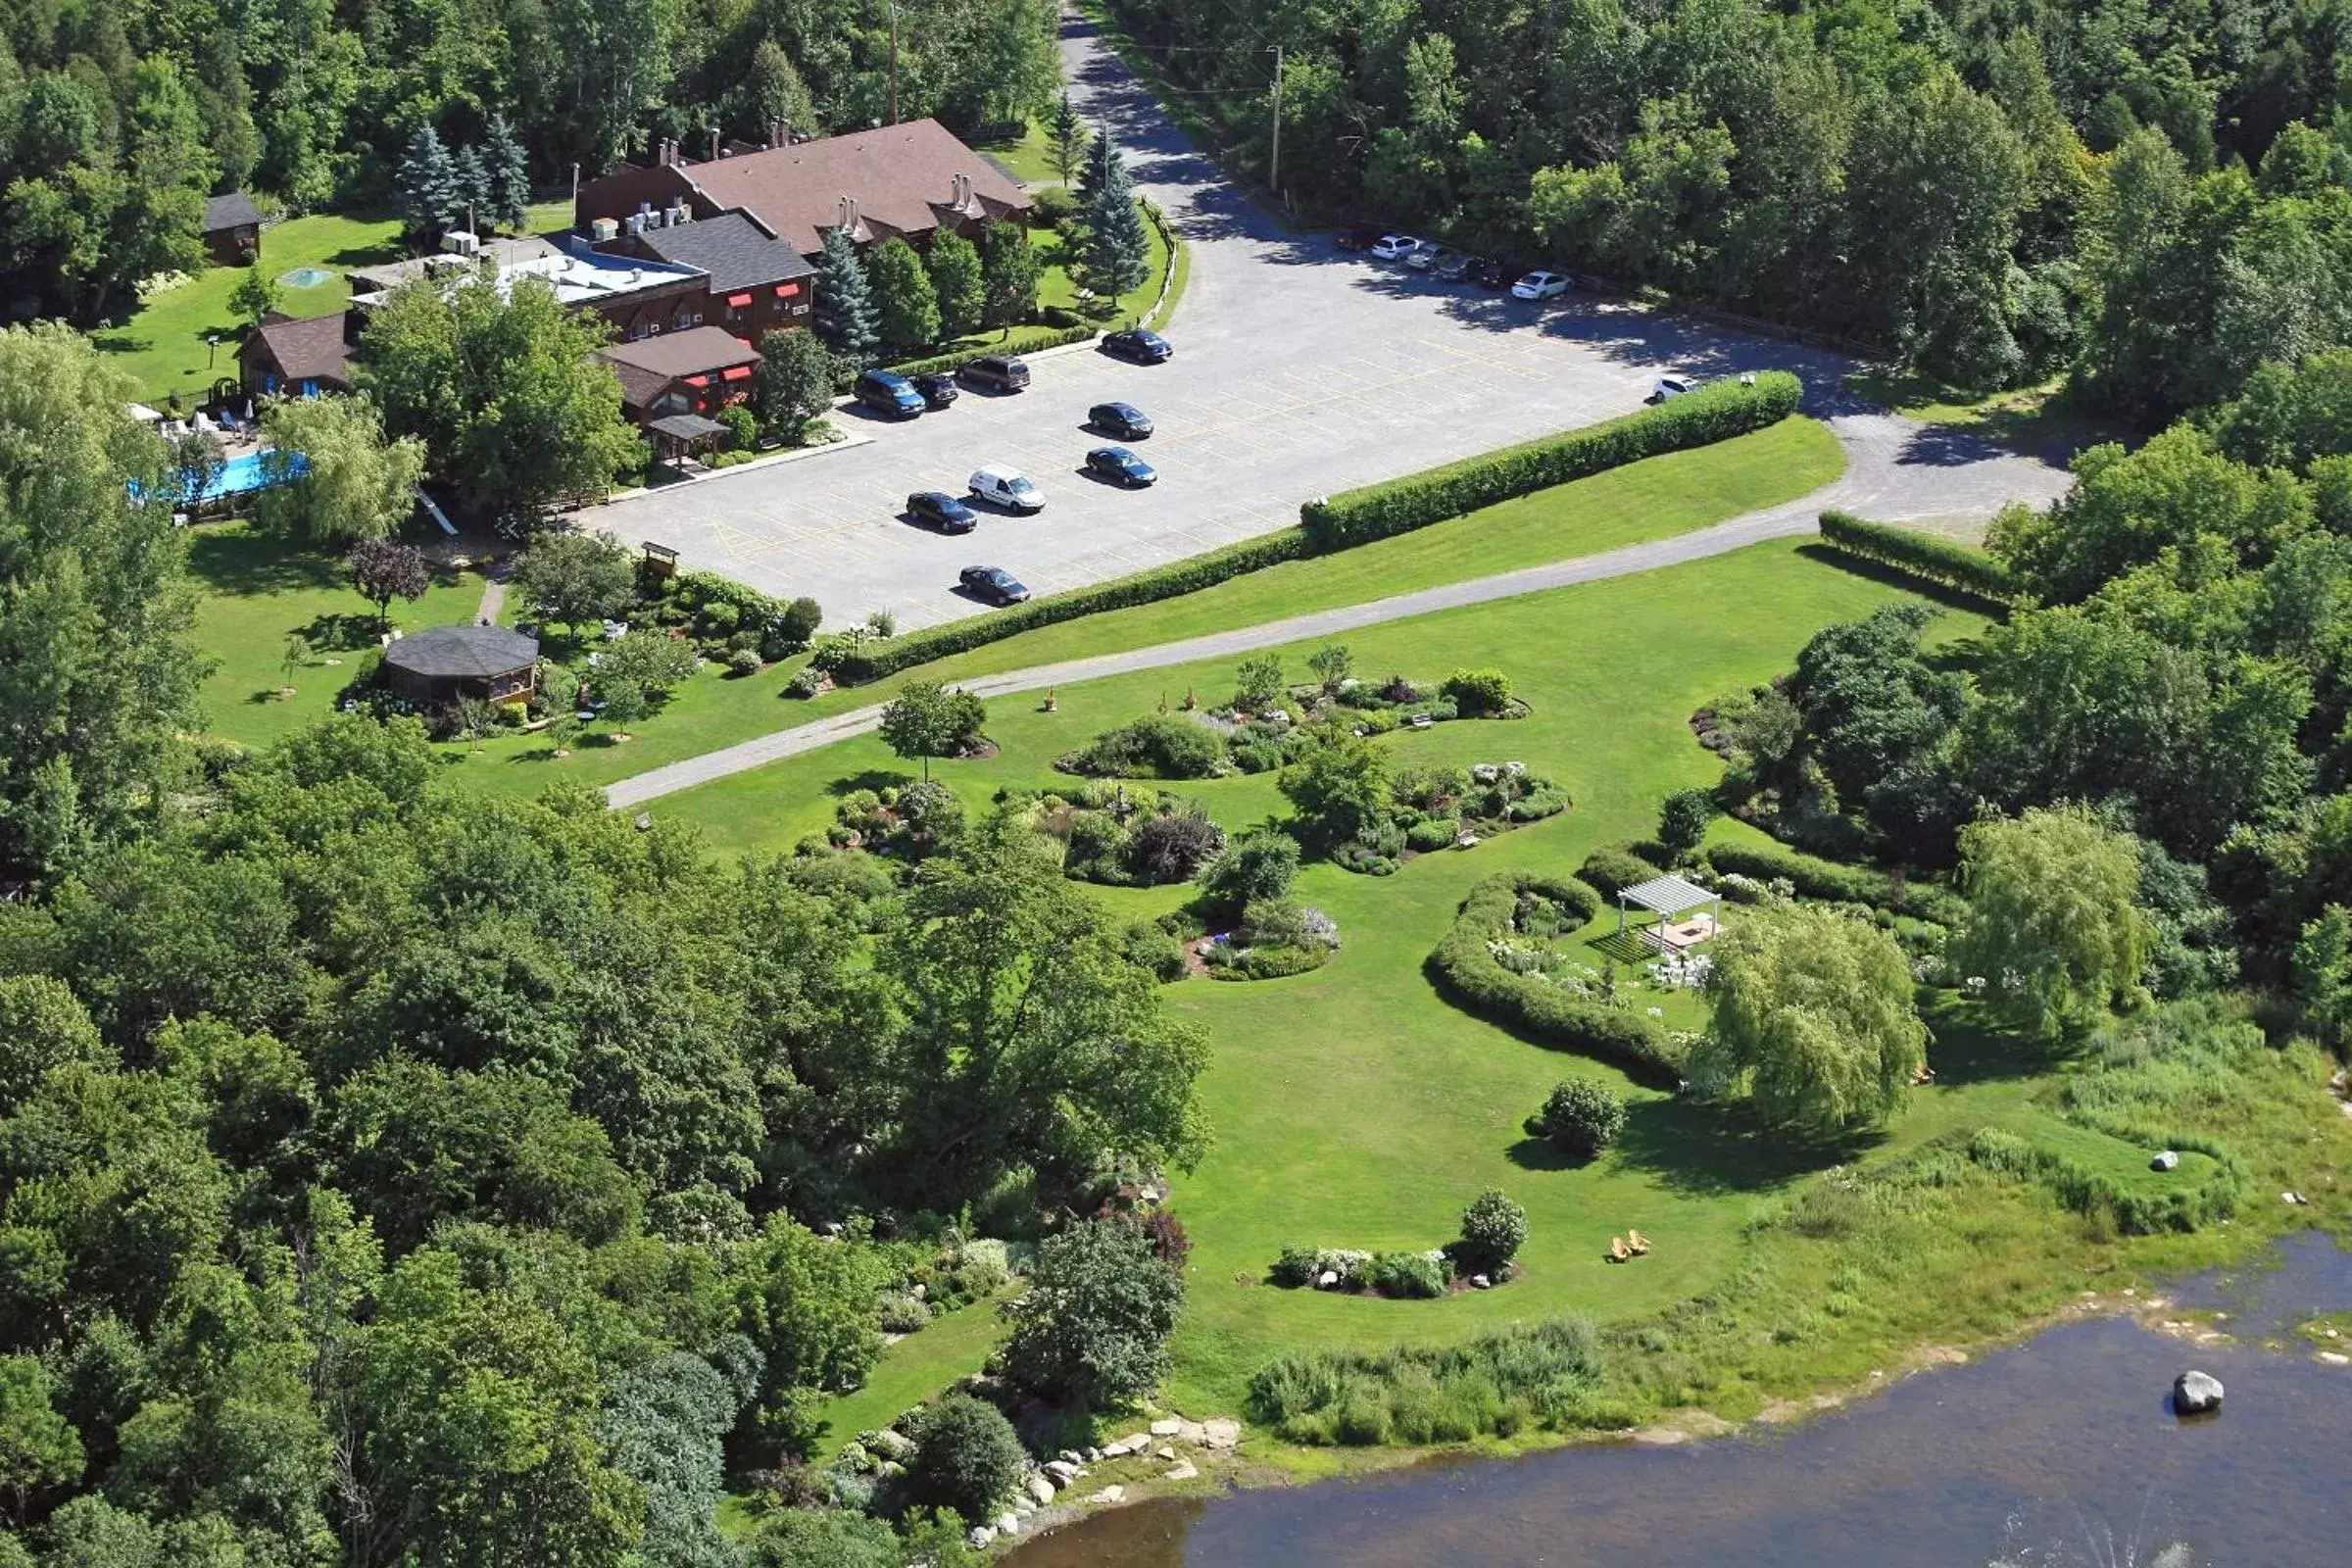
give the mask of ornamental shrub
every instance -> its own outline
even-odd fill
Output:
[[[1858,904],[1949,926],[1959,926],[1967,915],[1965,902],[1947,888],[1929,882],[1901,879],[1869,866],[1854,865],[1797,852],[1776,843],[1727,842],[1710,845],[1703,859],[1718,874],[1740,874],[1765,883],[1786,879],[1801,897]]]
[[[1229,914],[1236,914],[1256,902],[1287,898],[1298,871],[1299,854],[1297,842],[1284,834],[1262,830],[1247,833],[1233,841],[1201,879],[1208,903]]]
[[[1557,1084],[1537,1115],[1530,1117],[1526,1126],[1531,1135],[1542,1137],[1575,1159],[1590,1160],[1616,1141],[1626,1125],[1627,1113],[1623,1101],[1605,1086],[1586,1079],[1570,1079]]]
[[[1501,669],[1457,669],[1446,678],[1441,689],[1444,695],[1453,700],[1458,715],[1464,717],[1489,716],[1503,711],[1510,700],[1510,682]]]
[[[1167,1343],[1181,1309],[1185,1284],[1155,1254],[1151,1239],[1135,1224],[1113,1220],[1082,1223],[1047,1239],[1040,1247],[1027,1295],[1004,1308],[1014,1323],[1005,1349],[1005,1368],[1015,1383],[1047,1397],[1100,1410],[1144,1396],[1165,1377],[1170,1365]]]
[[[790,652],[796,652],[808,646],[822,621],[821,606],[812,598],[804,596],[795,599],[785,606],[776,622],[776,634]]]
[[[1426,1298],[1444,1296],[1450,1277],[1440,1252],[1383,1252],[1375,1255],[1369,1270],[1371,1285],[1384,1296],[1404,1298]]]
[[[739,403],[726,405],[714,417],[728,428],[731,450],[748,453],[755,449],[759,436],[759,425],[757,417],[750,409]]]
[[[1473,1200],[1463,1212],[1461,1234],[1455,1250],[1466,1273],[1501,1273],[1526,1240],[1526,1210],[1508,1199],[1499,1189],[1489,1188]]]
[[[1658,842],[1678,858],[1688,857],[1703,839],[1717,809],[1712,799],[1704,790],[1691,789],[1677,792],[1666,797],[1661,807],[1658,831]]]
[[[1446,849],[1453,845],[1460,830],[1460,820],[1449,817],[1427,817],[1406,828],[1406,845],[1411,850],[1426,853]]]
[[[1010,1496],[1026,1471],[1026,1455],[1010,1423],[996,1407],[966,1394],[951,1392],[925,1410],[915,1434],[918,1446],[905,1477],[906,1493],[916,1504],[952,1510],[974,1524],[991,1516],[1000,1502]]]
[[[1222,736],[1201,722],[1154,713],[1097,736],[1089,746],[1067,759],[1062,764],[1072,771],[1097,777],[1201,778],[1212,776],[1219,768],[1225,750]]]
[[[1661,875],[1661,868],[1642,858],[1623,847],[1605,847],[1591,854],[1579,869],[1578,876],[1605,899],[1612,899],[1623,889]]]
[[[758,652],[750,649],[738,649],[729,654],[727,663],[731,674],[737,677],[747,677],[758,673],[763,665]]]

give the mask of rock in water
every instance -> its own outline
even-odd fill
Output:
[[[2224,1386],[2219,1380],[2204,1372],[2192,1370],[2181,1373],[2177,1379],[2174,1388],[2174,1403],[2178,1414],[2200,1414],[2219,1410],[2224,1400]]]

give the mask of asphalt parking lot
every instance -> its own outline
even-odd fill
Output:
[[[952,408],[901,423],[850,411],[838,422],[872,440],[845,450],[650,492],[581,515],[582,523],[677,549],[689,565],[719,572],[778,595],[814,595],[835,624],[887,609],[909,628],[974,612],[955,582],[966,564],[1004,565],[1040,595],[1119,576],[1292,524],[1301,501],[1632,411],[1667,369],[1713,375],[1785,365],[1833,389],[1844,363],[1801,347],[1712,330],[1578,296],[1538,305],[1336,250],[1327,235],[1292,236],[1264,219],[1185,141],[1112,58],[1079,25],[1064,37],[1073,87],[1126,147],[1140,186],[1161,203],[1192,248],[1192,283],[1168,329],[1174,360],[1139,368],[1085,348],[1037,357],[1028,391],[998,396],[968,388]],[[943,538],[903,516],[905,497],[916,489],[961,491],[972,469],[989,463],[1015,465],[1045,489],[1049,504],[1034,517],[986,513],[973,535]],[[1154,488],[1125,492],[1080,474],[1085,453],[1105,440],[1081,427],[1090,405],[1130,401],[1154,418],[1156,434],[1133,445],[1161,474]]]

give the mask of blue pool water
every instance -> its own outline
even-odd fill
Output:
[[[282,286],[298,289],[318,287],[332,280],[333,274],[324,269],[311,266],[305,266],[291,270],[280,275],[278,281]]]
[[[197,499],[204,502],[267,488],[270,482],[260,453],[242,453],[226,460],[220,473]],[[307,461],[297,454],[291,465],[291,472],[297,474],[307,468]]]

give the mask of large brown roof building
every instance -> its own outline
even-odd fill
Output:
[[[675,141],[662,143],[652,166],[625,165],[579,188],[574,220],[584,232],[603,220],[619,226],[660,227],[664,215],[682,206],[696,220],[735,212],[748,214],[764,231],[808,256],[818,253],[828,232],[845,225],[859,245],[901,236],[921,247],[943,226],[965,232],[989,220],[1026,217],[1033,203],[1016,183],[936,122],[929,119],[791,145],[783,126],[776,127],[767,148],[738,152],[698,163],[686,161]]]

